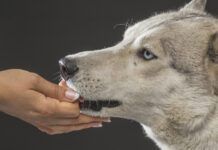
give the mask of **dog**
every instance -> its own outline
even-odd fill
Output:
[[[62,78],[66,81],[68,86],[78,92],[82,98],[80,105],[82,113],[93,116],[110,117],[117,117],[135,120],[140,123],[150,138],[163,150],[214,150],[218,149],[218,63],[218,19],[205,12],[206,0],[193,0],[177,11],[171,11],[153,16],[143,21],[137,23],[131,26],[126,30],[122,41],[116,45],[105,49],[91,51],[87,51],[67,56],[59,61]]]

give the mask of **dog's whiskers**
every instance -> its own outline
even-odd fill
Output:
[[[128,20],[127,21],[126,23],[122,23],[114,25],[113,28],[114,29],[115,29],[120,26],[122,27],[123,25],[125,28],[126,29],[134,23],[133,18],[132,18]]]

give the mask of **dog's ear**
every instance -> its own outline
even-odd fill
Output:
[[[186,5],[184,5],[186,6],[181,9],[182,11],[185,10],[191,10],[204,11],[206,6],[207,0],[192,0],[191,2]]]
[[[212,62],[218,64],[218,31],[216,34],[212,35],[212,37],[210,39],[209,43],[209,47],[208,52],[209,58],[211,61]]]

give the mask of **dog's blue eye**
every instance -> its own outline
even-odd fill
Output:
[[[146,49],[144,49],[143,52],[143,56],[145,60],[151,60],[155,58],[157,57],[153,54],[153,53]]]

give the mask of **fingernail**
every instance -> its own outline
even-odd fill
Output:
[[[93,128],[99,128],[103,126],[101,123],[95,123],[91,125]]]
[[[109,123],[111,122],[111,119],[109,118],[105,119],[102,121]]]
[[[79,94],[71,90],[67,90],[65,93],[65,97],[68,99],[73,100],[71,101],[75,101],[79,98]]]

